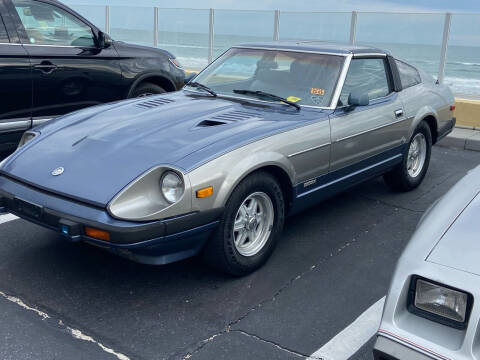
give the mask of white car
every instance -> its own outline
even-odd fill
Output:
[[[374,350],[375,360],[414,360],[438,359],[447,360],[480,359],[480,335],[479,330],[480,308],[478,301],[480,297],[480,165],[460,181],[445,195],[427,211],[399,261],[392,280]]]

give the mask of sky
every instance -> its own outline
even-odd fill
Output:
[[[480,13],[480,0],[259,0],[177,0],[173,1],[169,0],[136,0],[133,4],[131,0],[64,0],[64,2],[70,5],[89,4],[103,5],[107,4],[112,5],[156,6],[166,8],[206,8],[229,9],[247,9],[258,10],[263,9],[267,10],[278,9],[282,10],[313,11],[350,11],[354,10],[363,11],[396,11],[443,12],[447,11],[456,12],[475,12]]]

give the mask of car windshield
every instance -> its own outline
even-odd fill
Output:
[[[239,97],[256,97],[251,91],[260,91],[275,95],[297,104],[320,107],[329,107],[344,61],[344,56],[290,51],[238,48],[233,48],[229,50],[195,78],[195,82],[205,85],[219,95],[225,95]],[[240,90],[248,90],[242,95],[238,95]]]

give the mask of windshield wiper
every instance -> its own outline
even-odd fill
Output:
[[[261,91],[245,90],[233,90],[233,92],[237,94],[250,95],[254,95],[258,97],[271,99],[274,100],[280,101],[284,103],[294,107],[298,110],[302,109],[299,105],[280,96],[273,94]]]
[[[217,95],[217,93],[207,86],[203,84],[196,82],[190,82],[186,85],[192,87],[201,89],[207,92],[213,96],[216,97]]]

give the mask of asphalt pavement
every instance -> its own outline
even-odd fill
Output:
[[[55,233],[19,219],[0,222],[0,359],[249,359],[300,359],[308,357],[326,344],[386,294],[390,278],[397,260],[424,211],[468,171],[480,163],[480,153],[439,147],[434,147],[429,171],[423,184],[411,193],[391,193],[380,178],[367,182],[287,220],[284,232],[272,257],[262,269],[245,278],[232,278],[212,270],[195,258],[161,267],[141,265],[119,258],[89,245],[67,242]],[[372,338],[357,349],[351,359],[371,360]]]

